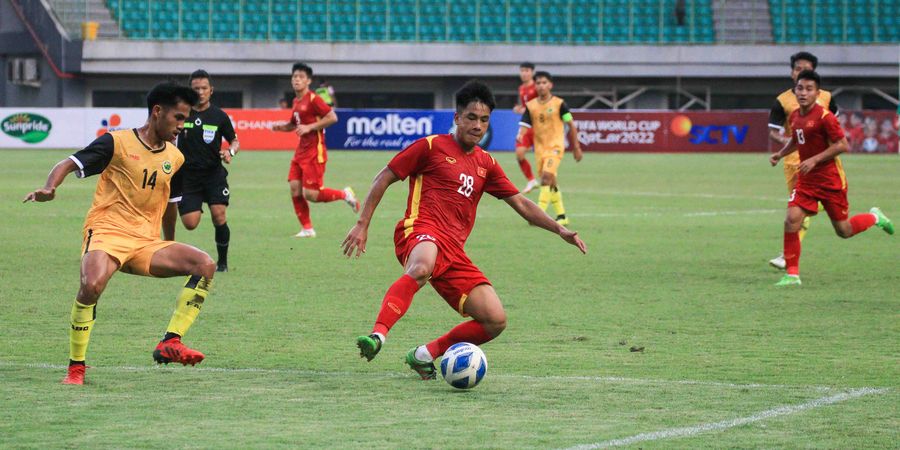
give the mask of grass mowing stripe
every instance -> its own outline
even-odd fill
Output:
[[[777,407],[750,416],[687,427],[675,428],[647,433],[643,433],[625,438],[612,440],[598,443],[581,445],[567,448],[566,450],[591,450],[630,445],[641,442],[693,436],[702,433],[714,431],[722,431],[727,429],[776,417],[790,415],[817,408],[854,399],[868,395],[878,395],[888,392],[890,389],[860,388],[820,398],[800,404]]]
[[[493,378],[521,379],[526,380],[569,381],[580,381],[660,385],[685,385],[708,386],[741,389],[748,389],[752,388],[761,389],[769,388],[774,389],[809,389],[821,391],[839,390],[844,388],[827,386],[745,383],[747,384],[696,380],[676,380],[635,378],[606,376],[544,376],[505,374],[493,374]],[[352,376],[394,378],[409,378],[410,372],[363,372],[341,371],[320,371],[297,369],[259,368],[252,367],[238,368],[207,367],[194,367],[186,370],[221,373],[261,373],[335,377],[336,376]],[[170,369],[157,365],[149,366],[88,366],[92,370],[105,370],[123,372],[141,372]],[[15,363],[0,361],[0,367],[21,367],[64,371],[67,365],[44,363]],[[181,370],[175,365],[173,370]]]

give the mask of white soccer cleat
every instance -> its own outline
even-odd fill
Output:
[[[316,233],[314,229],[312,228],[307,228],[309,229],[304,229],[294,235],[294,237],[299,238],[314,238],[316,237]]]
[[[351,187],[345,187],[342,191],[346,194],[344,199],[346,203],[350,206],[354,213],[359,213],[360,208],[360,204],[358,200],[355,196],[355,194]]]
[[[523,194],[526,194],[530,192],[540,185],[538,183],[537,179],[533,179],[529,181],[528,182],[525,187],[522,191]]]
[[[786,268],[786,262],[784,258],[783,254],[777,257],[770,260],[769,261],[769,265],[776,268],[781,270],[785,270]]]

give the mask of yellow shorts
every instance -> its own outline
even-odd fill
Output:
[[[563,152],[557,151],[546,151],[535,155],[537,165],[541,174],[545,173],[549,173],[556,176],[558,172],[558,168],[561,163],[563,156]]]
[[[798,178],[800,160],[799,153],[795,151],[787,155],[783,160],[783,168],[787,189],[789,195],[795,189]]]
[[[175,243],[175,241],[166,241],[159,239],[142,238],[133,236],[118,230],[107,228],[89,229],[84,230],[82,250],[82,256],[90,251],[102,251],[117,260],[119,264],[119,270],[123,272],[138,275],[151,276],[150,269],[152,256],[158,251]]]

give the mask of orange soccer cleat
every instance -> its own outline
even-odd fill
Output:
[[[83,385],[86,367],[84,364],[72,364],[68,366],[68,372],[66,377],[62,380],[62,384],[79,385]]]
[[[189,348],[183,344],[180,338],[176,337],[171,339],[160,342],[153,352],[153,357],[156,362],[160,364],[167,364],[172,362],[176,362],[185,365],[189,364],[194,365],[201,362],[205,357],[203,353]]]

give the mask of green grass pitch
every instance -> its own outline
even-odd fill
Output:
[[[116,273],[102,298],[88,354],[87,385],[80,387],[59,385],[66,364],[68,315],[78,284],[80,230],[96,181],[68,178],[51,204],[21,204],[24,194],[43,184],[50,167],[68,151],[0,151],[0,448],[187,448],[600,448],[619,445],[646,448],[896,448],[900,439],[900,364],[898,240],[875,228],[846,242],[836,237],[825,215],[815,218],[802,248],[802,288],[774,288],[780,274],[765,263],[780,252],[786,192],[780,168],[770,168],[764,155],[654,155],[590,154],[578,165],[567,155],[559,174],[572,226],[590,246],[586,257],[550,233],[529,226],[502,202],[485,195],[467,251],[494,284],[508,311],[509,327],[498,339],[483,346],[490,365],[485,381],[471,392],[456,391],[441,381],[421,382],[401,362],[406,350],[440,335],[461,320],[428,286],[421,291],[375,361],[359,359],[354,337],[368,333],[385,290],[402,272],[393,254],[392,229],[405,208],[406,184],[391,187],[370,228],[368,253],[360,260],[343,259],[338,246],[356,219],[343,202],[310,206],[319,238],[299,241],[286,181],[289,152],[243,152],[229,168],[233,199],[227,214],[232,231],[229,273],[220,274],[203,311],[184,341],[208,355],[198,367],[156,367],[150,355],[168,320],[182,279],[151,279]],[[895,156],[845,156],[850,187],[851,214],[877,206],[900,220],[900,160]],[[362,198],[391,153],[332,152],[325,184],[336,189],[350,184]],[[207,214],[197,232],[178,228],[177,239],[214,253],[213,230]],[[525,183],[510,153],[497,157],[518,186]]]

